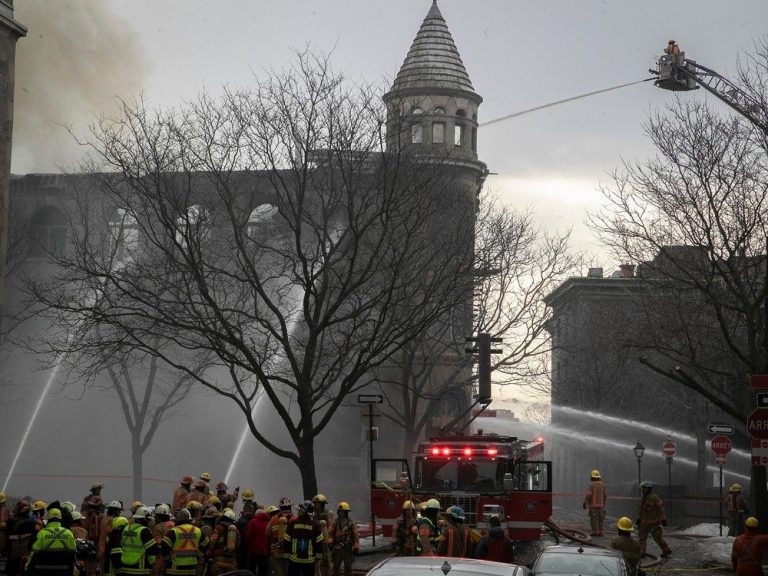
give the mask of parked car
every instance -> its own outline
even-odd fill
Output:
[[[552,575],[565,576],[627,576],[633,573],[627,565],[621,553],[615,550],[593,547],[555,545],[544,548],[538,555],[532,567],[533,573],[537,576],[547,576]]]
[[[531,571],[524,566],[515,565],[476,559],[420,556],[422,557],[394,557],[383,560],[374,566],[367,572],[367,576],[499,576],[531,576]]]

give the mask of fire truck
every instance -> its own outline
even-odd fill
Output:
[[[511,539],[518,540],[538,540],[543,526],[552,514],[552,485],[551,462],[543,459],[544,442],[541,438],[530,441],[511,436],[479,433],[471,435],[448,435],[435,437],[418,445],[412,471],[406,459],[374,459],[372,465],[371,509],[377,524],[382,525],[385,536],[390,536],[396,519],[402,515],[402,506],[405,501],[424,502],[432,497],[438,499],[443,509],[457,505],[464,509],[467,525],[479,529],[488,528],[489,517],[497,514]]]

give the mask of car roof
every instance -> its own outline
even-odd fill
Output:
[[[551,545],[544,548],[540,553],[540,555],[546,553],[578,554],[587,555],[618,556],[621,556],[620,551],[605,548],[586,546]]]
[[[421,556],[419,557],[394,557],[383,560],[368,571],[367,576],[401,576],[405,573],[409,575],[422,573],[431,576],[441,576],[441,572],[447,576],[474,575],[505,576],[526,576],[531,573],[526,567],[509,564],[476,559]]]

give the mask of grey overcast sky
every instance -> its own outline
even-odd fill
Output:
[[[289,65],[294,51],[307,45],[319,51],[333,51],[333,66],[352,78],[391,84],[432,0],[216,0],[16,0],[16,17],[31,29],[18,45],[13,173],[47,172],[73,168],[77,152],[59,124],[69,124],[80,132],[94,115],[111,109],[115,97],[130,98],[140,93],[154,105],[173,106],[193,97],[203,88],[214,94],[224,85],[246,86],[266,68]],[[768,20],[768,2],[761,0],[439,0],[439,5],[477,92],[484,98],[478,118],[481,122],[568,97],[649,77],[648,71],[670,37],[676,39],[688,56],[725,74],[733,71],[739,58],[763,38]],[[598,251],[583,223],[585,212],[600,203],[597,189],[622,160],[642,159],[653,153],[642,130],[649,113],[675,98],[648,82],[565,104],[481,128],[478,138],[479,155],[493,173],[486,185],[516,206],[534,206],[540,222],[548,227],[574,226],[575,247]],[[707,98],[703,90],[684,98]]]

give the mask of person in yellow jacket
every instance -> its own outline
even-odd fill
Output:
[[[604,529],[605,509],[607,498],[607,489],[602,481],[600,471],[595,469],[590,472],[590,484],[586,492],[583,503],[583,508],[588,510],[592,536],[604,536]]]
[[[131,523],[123,530],[121,541],[121,565],[120,574],[127,575],[148,576],[155,561],[156,545],[152,532],[148,527],[151,515],[148,508],[141,506],[133,514]]]
[[[344,576],[352,576],[352,569],[354,557],[360,550],[359,535],[356,524],[349,516],[351,508],[347,502],[340,502],[337,509],[338,518],[331,523],[327,534],[327,548],[331,550],[333,568],[331,573],[335,576],[341,576],[341,567],[344,566]]]
[[[633,525],[631,519],[627,517],[622,517],[616,523],[618,535],[609,542],[608,548],[621,552],[629,568],[629,576],[635,576],[638,571],[638,567],[641,557],[641,553],[640,544],[632,538]]]
[[[38,533],[31,550],[26,566],[25,573],[31,576],[72,576],[76,560],[76,544],[75,539],[71,531],[61,526],[61,510],[54,508],[48,511],[48,522]]]
[[[203,552],[208,545],[208,539],[202,535],[201,529],[191,524],[191,517],[188,510],[182,509],[176,513],[176,525],[163,536],[161,546],[168,559],[168,565],[166,569],[166,576],[194,576]]]
[[[670,548],[664,539],[662,533],[662,527],[667,525],[665,511],[663,502],[659,496],[652,492],[653,486],[652,482],[646,481],[641,483],[642,495],[637,522],[639,529],[639,541],[642,555],[646,553],[646,547],[648,536],[652,536],[661,549],[661,557],[667,557],[672,553]]]

